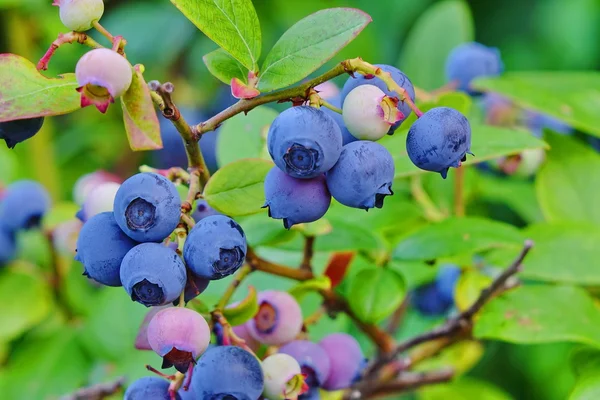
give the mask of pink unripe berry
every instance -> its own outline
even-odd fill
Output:
[[[269,290],[258,294],[258,298],[259,310],[252,320],[247,322],[247,326],[249,334],[263,344],[272,345],[282,345],[295,339],[300,332],[303,324],[302,312],[297,302],[289,293],[281,291]]]
[[[108,172],[99,170],[84,175],[79,178],[75,184],[73,190],[73,198],[76,203],[81,206],[83,205],[89,193],[98,185],[109,182],[122,183],[122,180],[117,176]]]
[[[99,213],[113,211],[115,195],[120,187],[120,184],[112,182],[108,182],[99,185],[90,191],[80,211],[77,215],[80,220],[84,222],[88,220]]]
[[[232,327],[234,333],[240,338],[244,340],[246,345],[253,351],[256,353],[260,348],[261,343],[251,336],[248,330],[247,324],[240,325]]]
[[[336,84],[330,81],[326,81],[314,87],[314,88],[318,93],[321,98],[325,100],[330,100],[335,98],[340,95],[340,90]]]
[[[55,0],[53,5],[60,7],[59,15],[62,23],[70,30],[78,32],[83,32],[92,28],[94,22],[98,21],[102,17],[104,10],[104,5],[103,0]]]
[[[267,357],[261,364],[264,376],[264,389],[263,394],[266,399],[271,400],[280,400],[294,398],[308,390],[308,386],[306,384],[299,364],[294,358],[287,354],[279,353]]]
[[[106,112],[109,104],[122,95],[129,89],[132,81],[133,72],[130,63],[122,56],[116,52],[109,49],[101,48],[92,50],[83,55],[78,62],[75,70],[76,78],[80,86],[77,90],[81,93],[81,107],[85,107],[91,105],[95,105],[102,113]]]
[[[77,239],[83,223],[77,219],[73,219],[59,224],[54,228],[52,236],[53,244],[58,253],[75,255],[77,246]]]
[[[364,356],[358,342],[350,335],[343,333],[335,333],[323,338],[318,344],[324,349],[328,356],[330,361],[330,371],[327,378],[321,387],[327,390],[338,390],[348,388],[359,376],[360,372],[364,365]]]
[[[383,137],[390,129],[393,124],[404,117],[402,113],[397,109],[397,99],[386,96],[382,90],[373,85],[360,85],[354,89],[346,96],[343,106],[343,120],[349,132],[358,139],[376,141]]]
[[[171,307],[159,311],[150,322],[147,329],[147,338],[152,349],[163,358],[163,369],[173,366],[179,371],[185,373],[188,369],[191,363],[207,349],[209,344],[211,335],[209,326],[203,317],[195,311],[181,307]]]

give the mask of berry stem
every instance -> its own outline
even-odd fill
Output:
[[[416,175],[411,177],[410,186],[411,193],[413,197],[421,207],[425,214],[425,218],[431,221],[436,222],[441,221],[446,218],[445,213],[438,209],[438,208],[424,189],[422,184],[421,175]]]
[[[92,26],[101,34],[105,37],[112,43],[114,43],[114,36],[105,28],[100,24],[98,20],[94,21],[93,20]]]
[[[300,269],[312,272],[312,260],[314,253],[314,248],[315,236],[305,236],[305,242],[303,254],[303,259],[300,265]]]
[[[343,114],[342,109],[339,108],[326,101],[321,98],[320,103],[320,105],[333,111],[339,114]]]
[[[465,166],[461,166],[456,169],[454,184],[454,212],[457,217],[465,217],[465,192],[464,188],[465,174]]]
[[[451,380],[456,375],[453,369],[442,369],[435,371],[419,372],[407,374],[395,380],[381,385],[367,398],[376,397],[410,391],[428,385],[447,382]]]
[[[61,46],[65,44],[71,44],[75,42],[88,46],[95,49],[99,48],[103,48],[103,46],[90,37],[84,33],[80,32],[69,32],[65,34],[59,34],[57,38],[50,46],[44,55],[39,61],[37,65],[37,70],[47,70],[50,60],[54,54],[57,49]]]
[[[195,226],[195,222],[193,218],[186,213],[184,213],[182,212],[180,216],[181,221],[190,229],[194,227]]]
[[[320,108],[322,100],[318,93],[314,88],[310,88],[308,92],[308,96],[309,105],[312,107],[316,108]]]
[[[247,264],[240,268],[235,277],[224,292],[216,306],[216,310],[223,310],[227,305],[231,299],[231,298],[244,279],[252,272],[252,267]]]
[[[255,270],[299,281],[306,281],[314,278],[313,272],[302,269],[297,269],[288,267],[270,262],[261,258],[250,248],[248,248],[246,259],[247,263]]]

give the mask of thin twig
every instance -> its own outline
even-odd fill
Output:
[[[400,326],[406,312],[409,303],[406,297],[404,300],[391,316],[387,326],[386,330],[392,337],[396,333]]]
[[[297,269],[276,264],[261,258],[250,248],[248,248],[246,259],[249,265],[255,270],[264,272],[283,277],[299,281],[306,281],[314,278],[313,272],[302,269]]]
[[[65,44],[71,44],[75,42],[82,44],[95,49],[98,48],[102,48],[104,47],[86,34],[81,32],[69,32],[64,34],[59,34],[57,38],[50,46],[47,51],[44,55],[39,61],[37,65],[37,70],[47,70],[49,62],[52,57],[56,51],[59,47]]]
[[[223,310],[227,305],[231,299],[236,290],[245,278],[251,273],[253,269],[250,265],[245,265],[240,268],[235,277],[231,282],[226,290],[221,297],[216,307],[217,310]]]
[[[386,395],[395,394],[414,390],[423,386],[447,382],[454,378],[455,372],[450,369],[443,369],[443,370],[427,372],[413,373],[407,373],[396,380],[381,385],[367,398],[373,398],[382,397]]]
[[[303,259],[300,265],[300,269],[312,272],[312,268],[311,266],[314,253],[314,248],[315,236],[308,236],[305,238],[305,242],[303,255]]]
[[[73,393],[72,394],[61,397],[60,400],[100,400],[116,394],[123,389],[126,379],[123,377],[118,377],[115,381],[111,382],[98,384],[85,388],[80,389]]]

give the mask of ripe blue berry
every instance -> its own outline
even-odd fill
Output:
[[[301,372],[300,366],[296,360],[288,354],[278,353],[268,357],[262,362],[262,366],[264,377],[264,389],[263,393],[264,397],[270,400],[283,400],[297,397],[308,390],[308,387]]]
[[[209,206],[206,200],[200,199],[202,200],[197,200],[195,209],[192,214],[192,218],[197,222],[204,218],[215,215],[221,215],[220,213]]]
[[[4,139],[8,148],[14,148],[18,144],[32,137],[41,130],[44,120],[43,116],[37,118],[25,119],[9,121],[0,123],[0,139]]]
[[[269,216],[276,219],[283,219],[284,228],[288,229],[295,224],[315,221],[322,217],[327,211],[330,205],[331,200],[331,196],[327,188],[325,177],[322,175],[309,179],[300,179],[294,178],[286,174],[276,167],[270,170],[265,179],[264,186],[266,202],[263,207],[268,207]]]
[[[193,371],[191,387],[194,391],[198,399],[231,400],[257,400],[263,391],[264,383],[263,373],[259,362],[256,357],[241,348],[233,346],[218,346],[209,348],[202,356]]]
[[[84,265],[84,275],[98,282],[108,286],[121,286],[120,273],[121,262],[127,253],[139,243],[126,236],[116,223],[112,212],[104,212],[94,216],[83,225],[77,241],[77,254],[75,259]]]
[[[338,201],[346,206],[368,210],[373,207],[382,208],[385,196],[393,194],[391,188],[395,172],[393,158],[387,149],[377,143],[369,141],[358,141],[345,145],[338,162],[326,175],[327,185],[332,196]]]
[[[313,107],[305,106],[297,106],[285,110],[275,119],[270,127],[267,140],[268,150],[275,163],[281,170],[294,177],[306,179],[315,177],[329,170],[338,160],[342,146],[342,135],[339,127],[333,119],[321,110]]]
[[[192,228],[185,242],[183,253],[186,263],[195,275],[207,279],[214,280],[223,278],[232,274],[243,264],[247,249],[246,237],[240,225],[230,218],[222,215],[215,215],[203,219]]]
[[[250,335],[263,344],[272,345],[281,345],[293,341],[300,332],[303,324],[303,321],[301,309],[296,300],[287,292],[271,290],[259,292],[258,297],[259,310],[252,320],[247,321],[247,328]]]
[[[365,363],[365,359],[361,349],[357,341],[350,335],[343,333],[338,333],[329,335],[320,341],[319,344],[327,354],[329,358],[331,367],[329,375],[326,380],[321,386],[327,390],[338,390],[347,388],[358,378]]]
[[[526,111],[525,114],[526,125],[536,137],[542,137],[544,129],[548,129],[552,131],[566,135],[573,134],[573,128],[560,120],[548,115],[531,111]]]
[[[443,265],[439,270],[436,279],[436,284],[438,288],[439,293],[442,298],[450,302],[454,302],[454,291],[457,281],[461,274],[461,269],[454,265]]]
[[[124,396],[124,400],[171,400],[169,393],[169,381],[158,377],[150,376],[141,378],[132,383],[126,391]],[[176,394],[176,400],[181,400],[180,396]]]
[[[295,340],[283,346],[279,349],[279,353],[287,354],[293,357],[299,364],[303,373],[306,375],[306,382],[310,388],[317,387],[324,383],[330,372],[330,361],[327,354],[323,348],[317,344],[306,340]]]
[[[461,44],[453,49],[448,56],[445,67],[446,75],[449,82],[456,82],[458,85],[458,90],[466,92],[470,94],[479,94],[470,87],[472,80],[478,77],[493,76],[499,75],[503,69],[503,64],[500,57],[500,53],[497,48],[493,48],[474,42]]]
[[[3,200],[0,204],[0,220],[7,231],[12,232],[22,229],[27,229],[39,226],[43,217],[50,207],[50,196],[44,187],[36,181],[22,180],[14,183],[8,186],[4,194]]]
[[[470,154],[471,138],[471,129],[468,120],[461,113],[454,109],[446,107],[437,107],[426,112],[411,126],[406,141],[406,147],[409,158],[418,167],[424,170],[439,172],[445,180],[449,167],[459,167],[462,161],[466,161],[466,153]]]
[[[98,185],[91,190],[86,197],[81,209],[76,213],[76,217],[82,222],[85,222],[95,215],[96,215],[102,212],[112,212],[113,210],[115,197],[120,187],[120,183],[111,182],[107,182]]]
[[[379,78],[372,76],[367,76],[356,74],[356,77],[349,77],[342,89],[342,104],[344,103],[347,96],[356,87],[367,84],[376,86],[384,92],[386,96],[399,98],[400,100],[401,95],[394,91],[389,91],[386,84]],[[392,66],[383,64],[376,64],[374,65],[391,74],[393,80],[402,88],[407,92],[411,100],[415,101],[415,93],[414,88],[410,80],[403,72]],[[412,112],[411,108],[404,102],[399,102],[398,107],[399,111],[403,114],[404,118],[401,119],[393,124],[389,129],[388,133],[392,134],[400,125]]]
[[[421,314],[431,316],[439,316],[448,312],[454,303],[453,299],[441,295],[439,288],[436,281],[419,286],[415,289],[410,298],[412,303]]]
[[[2,266],[13,260],[16,255],[16,240],[14,234],[8,231],[0,225],[0,266]]]
[[[123,231],[133,239],[142,242],[160,242],[172,233],[179,223],[181,208],[181,200],[176,188],[171,182],[161,175],[150,173],[140,173],[129,178],[122,184],[115,197],[114,206],[115,219]]]
[[[147,329],[147,336],[150,347],[160,356],[164,358],[162,368],[169,368],[174,366],[179,372],[186,373],[191,363],[195,363],[196,358],[206,350],[209,344],[211,334],[209,326],[203,317],[195,311],[181,307],[170,307],[159,311],[150,322]]]
[[[175,251],[165,246],[155,243],[143,243],[131,249],[125,256],[122,262],[120,272],[120,279],[125,289],[132,299],[148,307],[167,304],[174,301],[184,289],[186,282],[186,270],[182,261]]]
[[[321,107],[321,110],[334,119],[334,120],[338,125],[341,131],[342,135],[342,146],[352,142],[359,140],[351,134],[348,130],[344,122],[343,116],[340,114],[325,107]],[[340,96],[339,95],[331,99],[327,100],[332,105],[341,109],[342,105]]]

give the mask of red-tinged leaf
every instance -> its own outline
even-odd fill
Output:
[[[261,92],[257,89],[247,85],[242,81],[238,78],[232,78],[231,83],[231,91],[233,96],[238,99],[251,99],[258,96]]]
[[[157,150],[162,148],[162,140],[160,134],[160,130],[159,121],[154,107],[149,89],[137,64],[134,68],[132,84],[126,93],[122,96],[121,101],[125,126],[129,142],[131,149],[135,151],[152,150]]]
[[[62,75],[57,78],[47,78],[38,71],[35,65],[28,60],[18,55],[5,53],[0,55],[0,122],[12,120],[66,114],[80,109],[80,95],[76,90],[78,84],[74,74],[70,73]]]
[[[343,279],[347,271],[347,270],[355,255],[355,252],[339,252],[333,254],[326,268],[324,275],[326,275],[331,281],[332,288],[336,287]]]
[[[218,49],[203,56],[203,60],[210,73],[224,83],[229,85],[233,78],[238,78],[243,81],[247,79],[248,69],[223,49]]]

